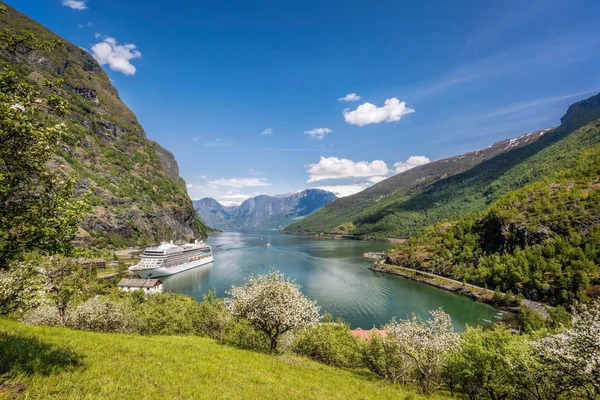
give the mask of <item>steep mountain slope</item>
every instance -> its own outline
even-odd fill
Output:
[[[0,70],[11,69],[42,89],[49,81],[70,103],[70,114],[62,120],[76,137],[76,144],[64,145],[53,161],[52,165],[68,174],[76,174],[78,178],[78,190],[82,192],[91,189],[91,209],[81,227],[81,239],[97,245],[115,244],[120,245],[153,242],[163,239],[184,239],[207,234],[207,228],[196,216],[192,203],[187,194],[184,181],[180,178],[177,163],[171,153],[147,138],[135,116],[121,100],[106,73],[88,52],[62,39],[47,29],[6,4],[0,2]]]
[[[346,232],[366,237],[382,238],[389,237],[405,238],[415,234],[425,227],[447,218],[457,217],[481,210],[508,191],[518,188],[554,170],[560,160],[553,151],[555,145],[576,129],[597,117],[599,113],[595,105],[599,100],[598,95],[587,100],[574,104],[563,118],[558,128],[536,132],[513,139],[500,142],[484,149],[421,166],[390,178],[358,194],[337,200],[309,217],[286,228],[287,232],[308,232],[315,233],[336,231],[337,226],[344,225]]]
[[[536,182],[506,194],[483,211],[457,220],[439,223],[389,252],[386,263],[431,272],[521,295],[527,298],[556,305],[585,301],[587,297],[600,297],[600,119],[581,128],[553,146],[552,151],[558,163],[548,157],[543,161],[554,170]],[[598,115],[600,108],[597,97],[571,108],[567,116],[572,115],[583,121]],[[591,111],[593,106],[598,108],[586,117],[580,111]]]
[[[275,196],[260,195],[245,201],[238,207],[225,207],[212,198],[204,198],[193,203],[201,219],[207,224],[214,228],[221,229],[280,229],[288,225],[293,221],[308,215],[321,208],[337,198],[333,193],[319,189],[309,189],[285,195]]]

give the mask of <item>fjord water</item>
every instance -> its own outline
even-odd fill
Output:
[[[428,312],[441,306],[451,315],[457,330],[462,331],[468,325],[486,324],[483,320],[494,320],[495,309],[462,296],[389,274],[376,273],[368,269],[370,262],[361,258],[364,252],[385,250],[389,245],[385,243],[348,240],[316,239],[306,236],[286,235],[273,231],[263,232],[226,232],[208,237],[206,242],[213,247],[215,262],[162,279],[165,291],[189,295],[201,301],[203,293],[215,288],[219,297],[224,297],[232,285],[241,285],[250,274],[267,274],[273,267],[300,284],[305,295],[317,301],[322,313],[329,312],[335,317],[341,317],[354,328],[370,329],[388,322],[392,317],[407,318],[415,314],[427,318]]]

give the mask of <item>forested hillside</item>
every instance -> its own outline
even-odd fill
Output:
[[[595,120],[546,150],[546,158],[534,157],[540,164],[536,170],[548,173],[541,180],[505,195],[482,212],[456,220],[439,223],[391,250],[387,258],[388,263],[427,271],[503,291],[510,291],[530,299],[556,305],[569,304],[600,296],[600,120]],[[578,105],[591,112],[589,105],[595,103],[587,101]],[[597,116],[597,111],[592,111],[591,116]]]
[[[67,176],[77,176],[76,193],[92,192],[89,197],[91,208],[80,227],[79,241],[102,246],[108,244],[122,245],[155,242],[162,239],[184,239],[206,235],[208,229],[196,216],[192,203],[187,194],[184,180],[180,179],[177,163],[171,153],[147,138],[135,116],[120,99],[117,91],[111,84],[110,79],[93,57],[85,50],[64,40],[13,8],[0,2],[0,73],[16,72],[16,78],[33,85],[43,93],[50,87],[70,103],[65,117],[46,111],[56,123],[64,123],[73,140],[62,144],[51,162],[51,167]]]
[[[418,167],[388,179],[358,194],[337,200],[305,219],[287,228],[287,232],[310,233],[332,232],[345,233],[351,233],[367,238],[410,237],[426,227],[447,218],[456,218],[480,211],[504,194],[552,173],[568,159],[577,158],[579,151],[590,145],[586,142],[562,143],[575,130],[600,116],[600,96],[595,96],[571,106],[557,128],[537,132],[517,138],[497,143],[485,149]]]

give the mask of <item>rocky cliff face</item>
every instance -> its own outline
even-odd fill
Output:
[[[223,229],[281,229],[293,222],[304,217],[321,208],[337,198],[333,193],[319,189],[307,189],[307,190],[279,196],[260,195],[245,201],[238,207],[225,207],[212,198],[204,198],[193,203],[201,219],[207,224],[214,228]]]
[[[55,82],[62,96],[70,101],[70,113],[63,121],[77,139],[74,143],[65,145],[53,161],[53,166],[69,174],[77,174],[79,191],[91,189],[92,208],[81,227],[81,238],[95,244],[142,244],[167,239],[185,239],[206,235],[208,229],[196,217],[192,203],[187,194],[184,181],[180,178],[177,164],[172,154],[157,143],[147,139],[144,131],[134,115],[121,100],[106,73],[88,52],[62,39],[44,27],[0,1],[0,5],[7,11],[0,13],[0,69],[10,68],[41,87],[48,81]]]

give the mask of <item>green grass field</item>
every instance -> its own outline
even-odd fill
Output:
[[[304,358],[287,355],[276,356],[230,347],[207,338],[170,336],[141,336],[84,332],[61,328],[32,327],[8,320],[0,320],[0,398],[119,399],[158,399],[187,398],[234,399],[238,398],[273,399],[299,398],[304,399],[381,399],[424,398],[416,389],[384,382],[367,371],[351,371],[326,366]]]

